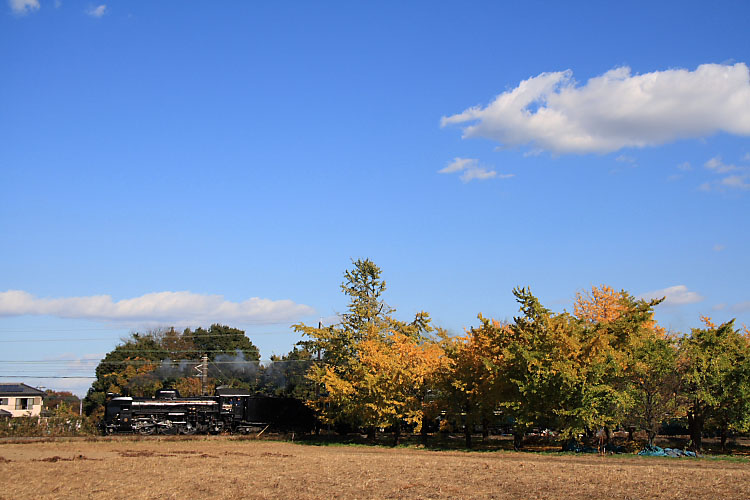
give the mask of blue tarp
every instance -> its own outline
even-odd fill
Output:
[[[637,454],[644,456],[655,456],[678,457],[696,457],[695,452],[689,451],[673,448],[665,448],[663,449],[657,446],[647,446]]]

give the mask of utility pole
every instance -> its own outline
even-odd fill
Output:
[[[320,365],[321,357],[321,351],[320,347],[318,347],[317,352],[317,363],[318,367]],[[316,384],[316,403],[319,399],[320,393],[320,384]],[[318,330],[322,329],[322,321],[319,321],[319,325]]]
[[[208,368],[208,358],[207,354],[204,354],[201,359],[201,363],[199,365],[195,366],[195,370],[200,374],[201,380],[202,395],[205,396],[207,395],[207,390]]]

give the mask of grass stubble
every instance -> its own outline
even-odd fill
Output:
[[[674,498],[750,499],[750,463],[707,459],[678,459],[631,456],[584,456],[499,451],[489,453],[353,446],[320,447],[273,441],[243,441],[217,438],[203,440],[175,441],[148,440],[68,441],[0,445],[0,499],[105,498],[109,499],[198,498],[263,499],[269,498],[319,499],[324,498],[384,498],[405,499],[428,498],[474,498],[478,499],[537,498],[573,499],[594,498],[649,499]]]

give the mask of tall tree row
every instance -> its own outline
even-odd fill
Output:
[[[379,268],[369,260],[358,260],[344,276],[342,287],[350,302],[338,325],[317,328],[301,324],[294,327],[309,339],[301,343],[307,352],[321,356],[306,374],[316,389],[308,399],[325,422],[344,428],[363,428],[372,435],[376,429],[389,428],[398,436],[404,426],[419,432],[426,420],[437,418],[442,426],[462,429],[469,448],[474,430],[481,429],[486,436],[490,425],[499,421],[513,428],[515,447],[521,447],[525,433],[535,427],[556,429],[572,439],[596,429],[612,430],[621,426],[645,431],[651,444],[664,421],[682,417],[689,423],[693,448],[700,449],[702,432],[708,427],[720,433],[723,446],[729,433],[750,429],[750,340],[730,322],[718,326],[711,323],[684,336],[668,334],[654,319],[654,309],[662,300],[643,300],[605,286],[577,294],[572,313],[549,311],[527,288],[513,290],[520,311],[510,324],[479,316],[479,325],[456,337],[432,328],[427,313],[420,313],[410,323],[398,321],[382,298],[386,288]]]

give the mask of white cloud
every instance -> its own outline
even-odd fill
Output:
[[[447,174],[461,172],[460,178],[462,182],[466,183],[472,180],[485,180],[493,178],[507,179],[513,177],[515,174],[498,174],[497,171],[480,166],[478,159],[456,157],[452,162],[437,172],[443,174]]]
[[[89,16],[97,18],[101,18],[107,12],[107,8],[106,4],[103,4],[98,6],[89,8],[86,12]]]
[[[489,170],[479,167],[481,168],[475,168],[467,169],[459,178],[465,183],[475,179],[478,180],[485,180],[497,177],[497,172],[493,170]]]
[[[721,185],[727,187],[736,189],[749,190],[750,188],[750,182],[748,182],[748,177],[750,177],[746,174],[744,175],[733,175],[725,177],[721,181]]]
[[[40,5],[39,0],[8,0],[8,3],[12,11],[17,14],[23,15],[34,11],[40,9]]]
[[[478,159],[462,158],[456,157],[450,164],[439,171],[439,173],[453,173],[461,171],[468,168],[476,168],[478,165]]]
[[[720,252],[724,250],[726,248],[725,245],[720,244],[716,244],[713,246],[713,250],[716,252]]]
[[[719,191],[729,189],[750,190],[750,168],[743,166],[737,166],[733,164],[725,164],[720,156],[716,156],[707,161],[704,166],[714,173],[722,175],[730,173],[733,175],[728,175],[718,180],[701,185],[699,189],[706,191],[719,190]]]
[[[677,168],[682,171],[691,171],[692,169],[691,163],[686,161],[678,165]]]
[[[515,88],[501,94],[485,107],[472,107],[460,113],[442,118],[441,125],[462,125],[464,138],[483,137],[498,141],[504,146],[526,146],[555,153],[608,153],[627,147],[655,146],[680,139],[704,137],[722,131],[738,135],[750,135],[750,69],[743,62],[734,65],[704,64],[693,71],[676,69],[633,75],[628,67],[616,68],[579,85],[574,81],[571,70],[541,74],[523,81]]]
[[[314,309],[306,305],[295,303],[289,300],[273,300],[255,297],[241,302],[226,301],[222,295],[202,295],[186,291],[174,292],[169,291],[145,294],[139,297],[115,301],[108,295],[60,298],[38,298],[24,291],[10,290],[5,292],[0,292],[0,316],[39,315],[48,315],[63,318],[78,318],[124,322],[159,323],[204,325],[215,322],[268,324],[296,320],[301,317],[314,314]]]
[[[685,285],[678,285],[641,294],[637,297],[648,300],[649,299],[656,299],[665,298],[663,304],[668,305],[680,305],[701,302],[705,298],[696,292],[690,291],[688,289]]]
[[[743,161],[750,161],[750,153],[746,153],[743,157]]]
[[[740,168],[732,164],[724,164],[720,156],[716,156],[707,161],[704,165],[707,168],[717,173],[726,173],[736,171]]]

